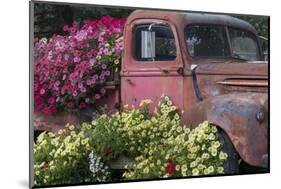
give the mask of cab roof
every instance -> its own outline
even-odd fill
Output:
[[[190,13],[183,12],[165,11],[143,10],[137,10],[133,12],[132,12],[130,16],[128,17],[127,22],[129,23],[136,19],[142,19],[140,18],[147,19],[159,19],[177,22],[179,23],[183,23],[184,25],[195,24],[215,24],[224,25],[237,28],[244,29],[256,34],[257,33],[255,29],[252,25],[245,21],[231,16],[218,14],[202,13],[194,13],[188,12]]]

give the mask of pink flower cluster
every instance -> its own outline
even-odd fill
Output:
[[[86,20],[80,28],[78,23],[74,21],[71,26],[65,25],[62,29],[69,34],[63,36],[59,35],[55,35],[50,39],[43,38],[39,40],[35,38],[34,59],[34,90],[35,112],[42,112],[46,114],[51,114],[58,111],[69,110],[77,110],[85,108],[88,104],[93,104],[107,93],[104,87],[104,83],[112,78],[112,74],[120,68],[121,53],[123,49],[123,30],[125,22],[124,18],[118,19],[108,16],[104,16],[99,20]]]

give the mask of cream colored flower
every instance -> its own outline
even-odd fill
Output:
[[[221,151],[219,154],[219,158],[220,160],[224,160],[227,159],[228,155],[225,153]]]
[[[145,174],[149,173],[149,168],[147,166],[144,170],[144,173],[147,173]]]
[[[178,126],[180,127],[177,127],[177,131],[178,133],[182,132],[182,127]]]
[[[204,169],[203,173],[206,175],[210,174],[209,173],[209,170],[208,169]]]
[[[192,175],[195,176],[199,175],[199,170],[197,168],[193,168],[195,169],[192,169]]]
[[[190,163],[190,167],[193,168],[197,166],[197,163],[198,162],[194,161]]]
[[[69,128],[70,130],[74,130],[75,126],[74,125],[70,125]]]
[[[159,165],[161,165],[161,161],[158,159],[156,164]]]
[[[221,174],[224,173],[224,168],[222,167],[218,167],[217,170],[217,172]]]
[[[187,165],[185,163],[183,166],[182,164],[181,170],[184,172],[188,171],[187,170]]]
[[[208,169],[209,173],[213,173],[214,171],[214,167],[213,166],[209,166]]]

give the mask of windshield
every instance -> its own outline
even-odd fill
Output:
[[[225,27],[221,25],[205,25],[200,24],[196,25],[192,25],[188,26],[185,30],[185,39],[186,43],[189,53],[192,57],[199,58],[233,58],[249,60],[253,61],[260,60],[260,56],[258,47],[257,42],[254,35],[249,32],[234,29],[230,28],[229,33],[230,41],[232,52],[232,54],[230,50],[226,32]]]

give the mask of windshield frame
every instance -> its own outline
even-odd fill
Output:
[[[189,57],[194,60],[203,59],[227,59],[225,60],[234,59],[238,59],[239,61],[239,58],[235,57],[233,53],[233,49],[232,47],[231,40],[230,36],[229,29],[232,29],[247,32],[251,34],[249,35],[252,35],[257,45],[258,60],[255,61],[261,61],[263,58],[263,54],[262,56],[260,42],[256,34],[253,32],[243,28],[231,26],[231,25],[220,24],[208,23],[192,23],[190,24],[185,25],[184,30],[184,41],[185,47]],[[188,46],[187,42],[186,44],[187,35],[186,37],[188,28],[192,27],[193,26],[201,26],[217,26],[222,27],[226,35],[226,43],[228,48],[230,52],[230,56],[192,56],[189,51]],[[244,61],[250,61],[245,59]],[[241,58],[240,61],[243,61]]]

